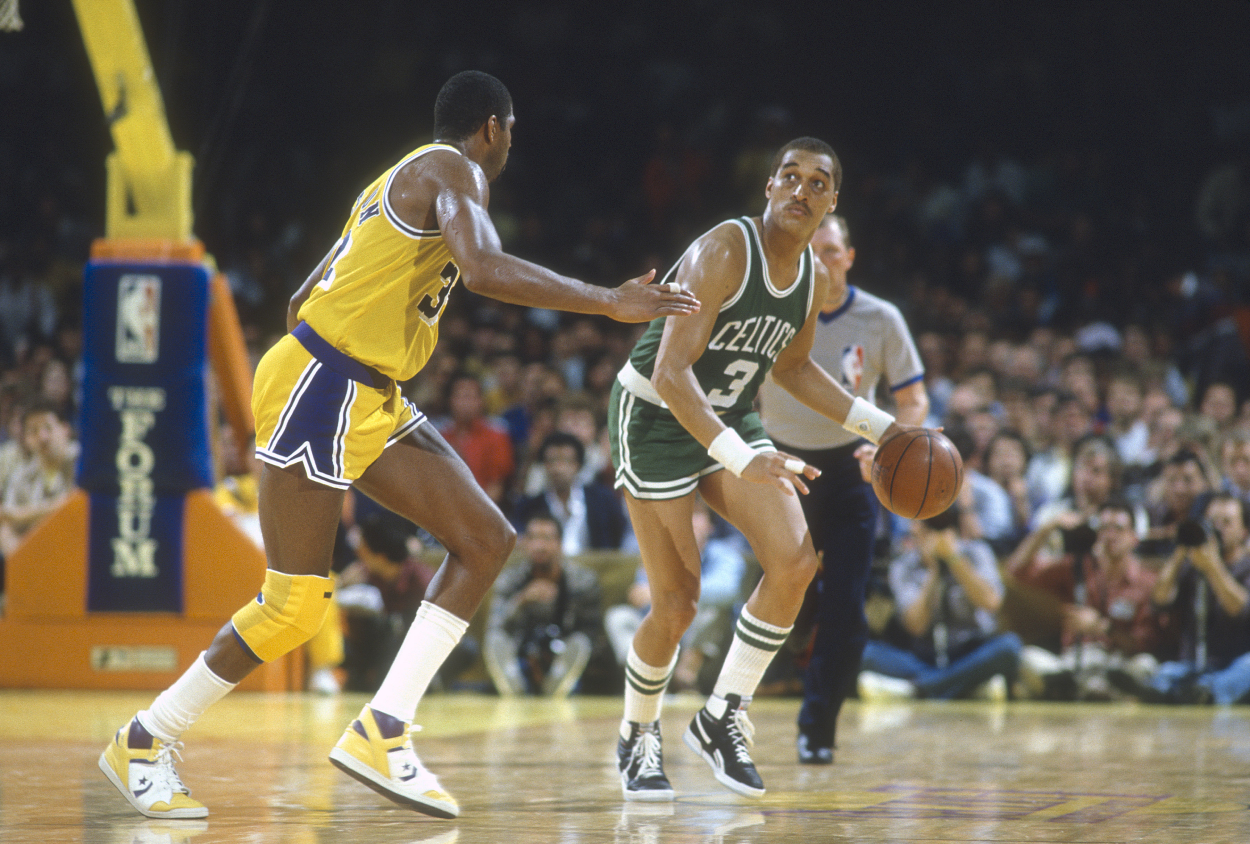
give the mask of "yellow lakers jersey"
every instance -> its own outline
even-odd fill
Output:
[[[416,149],[370,184],[357,200],[321,280],[315,286],[297,315],[336,349],[400,382],[413,377],[429,359],[438,339],[438,321],[460,273],[438,229],[420,231],[397,217],[387,200],[393,175],[410,161],[437,149],[459,151],[445,144],[428,144]]]

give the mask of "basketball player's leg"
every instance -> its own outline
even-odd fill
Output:
[[[672,499],[644,500],[626,492],[625,499],[638,542],[650,592],[651,606],[635,634],[625,660],[624,708],[617,749],[622,792],[626,800],[652,802],[673,800],[675,795],[662,767],[660,720],[663,698],[677,661],[678,644],[697,613],[700,577],[700,556],[692,525],[693,491]]]
[[[474,615],[515,545],[515,530],[473,477],[468,467],[432,424],[425,423],[386,449],[354,486],[384,506],[427,530],[449,552],[426,591],[426,600],[465,620]]]
[[[263,463],[259,483],[259,513],[268,567],[267,579],[274,577],[269,572],[290,575],[294,580],[307,575],[324,580],[329,575],[336,532],[340,521],[345,491],[309,479],[301,465],[283,469]],[[220,630],[205,655],[205,663],[219,677],[231,683],[238,683],[263,661],[244,644],[233,620]],[[298,632],[277,647],[285,653],[300,645]]]
[[[639,546],[642,564],[646,573],[652,603],[634,638],[634,648],[640,657],[652,665],[668,664],[697,613],[700,587],[700,554],[692,528],[693,493],[667,500],[645,500],[636,498],[627,492],[624,497]]]
[[[421,812],[443,818],[457,817],[459,806],[413,752],[409,732],[418,705],[435,674],[463,636],[471,618],[505,562],[515,542],[515,531],[478,485],[465,464],[430,424],[421,424],[385,449],[360,477],[355,486],[386,507],[428,530],[448,551],[380,687],[331,752],[330,759],[337,767],[390,799]]]
[[[739,616],[726,658],[710,698],[693,719],[684,737],[686,744],[709,763],[718,782],[744,796],[763,796],[765,789],[748,752],[754,730],[746,716],[747,707],[772,658],[788,637],[818,563],[797,497],[737,478],[725,470],[704,476],[699,489],[710,506],[737,527],[747,537],[765,573]]]
[[[175,682],[118,732],[100,759],[100,769],[138,811],[152,818],[194,818],[207,816],[207,807],[192,798],[172,765],[182,736],[214,702],[220,700],[257,666],[291,651],[316,632],[329,605],[331,590],[327,576],[335,532],[340,516],[344,491],[309,480],[301,465],[283,470],[267,464],[263,466],[259,489],[261,524],[269,565],[259,598],[250,602],[222,627],[209,647]]]

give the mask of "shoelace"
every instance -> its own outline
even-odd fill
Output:
[[[753,739],[755,728],[747,716],[745,709],[740,708],[733,711],[729,719],[727,732],[734,746],[734,750],[739,762],[746,764],[752,763],[747,749],[753,745]]]
[[[658,735],[649,730],[643,730],[639,735],[631,757],[638,762],[638,767],[634,778],[642,778],[657,775],[662,773],[661,741]]]
[[[171,793],[179,793],[190,794],[189,790],[181,781],[174,767],[175,760],[182,761],[180,752],[184,745],[180,740],[176,742],[161,742],[154,761],[153,775],[169,788]]]

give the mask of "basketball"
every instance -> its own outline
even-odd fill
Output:
[[[936,430],[920,428],[908,430],[884,442],[878,449],[873,462],[871,475],[873,488],[882,504],[893,513],[909,519],[928,519],[948,509],[955,499],[961,487],[963,472],[961,456],[949,438]]]

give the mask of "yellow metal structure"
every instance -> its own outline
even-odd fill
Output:
[[[106,238],[113,239],[159,239],[185,243],[192,240],[191,180],[194,160],[189,153],[174,149],[163,105],[133,0],[72,0],[116,148],[107,158]]]

